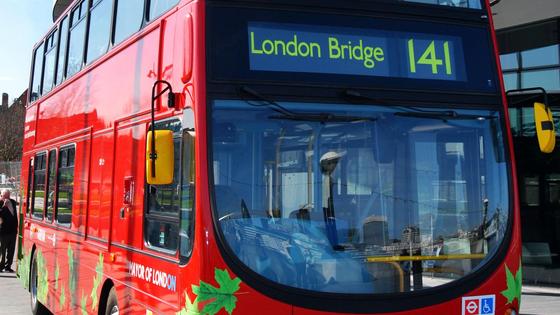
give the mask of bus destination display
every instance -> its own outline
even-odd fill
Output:
[[[369,29],[339,28],[320,26],[263,23],[249,22],[248,27],[249,57],[250,71],[267,71],[319,73],[373,76],[456,81],[466,81],[463,49],[460,37],[418,33],[409,33],[393,31]]]

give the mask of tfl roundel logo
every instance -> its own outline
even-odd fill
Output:
[[[478,296],[462,297],[462,315],[495,315],[495,295],[485,295],[483,296]]]

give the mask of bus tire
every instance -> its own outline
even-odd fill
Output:
[[[108,295],[107,300],[105,312],[104,314],[107,315],[119,315],[119,309],[117,297],[115,288],[113,287],[112,287]]]
[[[31,306],[32,314],[37,315],[45,315],[51,313],[47,309],[42,303],[38,301],[37,296],[38,289],[37,285],[38,285],[37,263],[35,257],[37,256],[33,252],[30,269],[30,275],[29,284],[31,300]]]

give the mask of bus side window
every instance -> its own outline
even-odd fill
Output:
[[[68,78],[82,69],[86,24],[86,19],[85,19],[87,7],[86,1],[82,0],[80,4],[74,7],[70,16],[70,29],[68,51],[67,70],[66,77]]]
[[[173,119],[155,123],[155,130],[169,130],[173,131],[173,154],[174,158],[173,181],[171,184],[164,184],[160,185],[152,184],[146,184],[145,193],[146,197],[145,208],[145,219],[144,236],[146,244],[153,249],[169,254],[175,254],[179,246],[179,226],[181,207],[181,134],[179,133],[181,129],[181,122],[177,119]]]
[[[54,199],[56,179],[56,166],[57,150],[50,150],[48,158],[47,181],[47,187],[46,196],[47,200],[46,207],[46,220],[51,223],[53,219],[54,209]]]
[[[32,197],[33,202],[32,207],[32,214],[33,218],[37,219],[42,220],[44,215],[45,188],[46,174],[46,153],[42,153],[35,156],[34,175],[34,179]]]
[[[29,161],[28,174],[28,178],[26,196],[25,195],[26,205],[26,217],[28,217],[32,211],[32,207],[30,201],[31,203],[32,188],[34,165],[34,158],[31,158]]]
[[[158,17],[162,15],[165,12],[178,3],[178,0],[150,0],[149,3],[149,20],[153,20]]]
[[[89,23],[87,51],[86,64],[89,64],[105,53],[106,53],[109,47],[110,32],[112,13],[112,0],[97,0],[92,2],[92,7],[90,10],[90,21]]]
[[[44,67],[44,71],[42,89],[42,94],[46,94],[54,87],[54,83],[56,62],[56,57],[58,42],[58,30],[54,30],[47,38],[45,42]]]
[[[114,23],[114,45],[118,44],[140,29],[143,19],[143,6],[138,4],[133,1],[121,1],[116,2],[116,17]]]
[[[66,60],[67,47],[68,33],[68,18],[65,16],[60,24],[59,41],[57,64],[56,81],[56,85],[61,84],[64,79]]]
[[[40,44],[36,49],[34,53],[33,69],[32,76],[30,92],[30,103],[38,99],[40,95],[41,89],[42,74],[43,66],[43,60],[44,44]]]
[[[183,133],[182,172],[182,184],[180,228],[179,232],[180,238],[180,257],[182,263],[186,263],[192,252],[194,231],[195,187],[195,138],[194,133],[186,130]]]
[[[56,187],[56,195],[55,212],[56,222],[61,225],[68,227],[70,227],[72,214],[73,187],[74,185],[74,168],[75,146],[62,148],[60,150],[58,162],[58,173]]]

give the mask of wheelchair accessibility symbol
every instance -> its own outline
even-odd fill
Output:
[[[495,315],[495,295],[486,295],[484,296],[477,296],[463,297],[462,302],[462,315]]]

